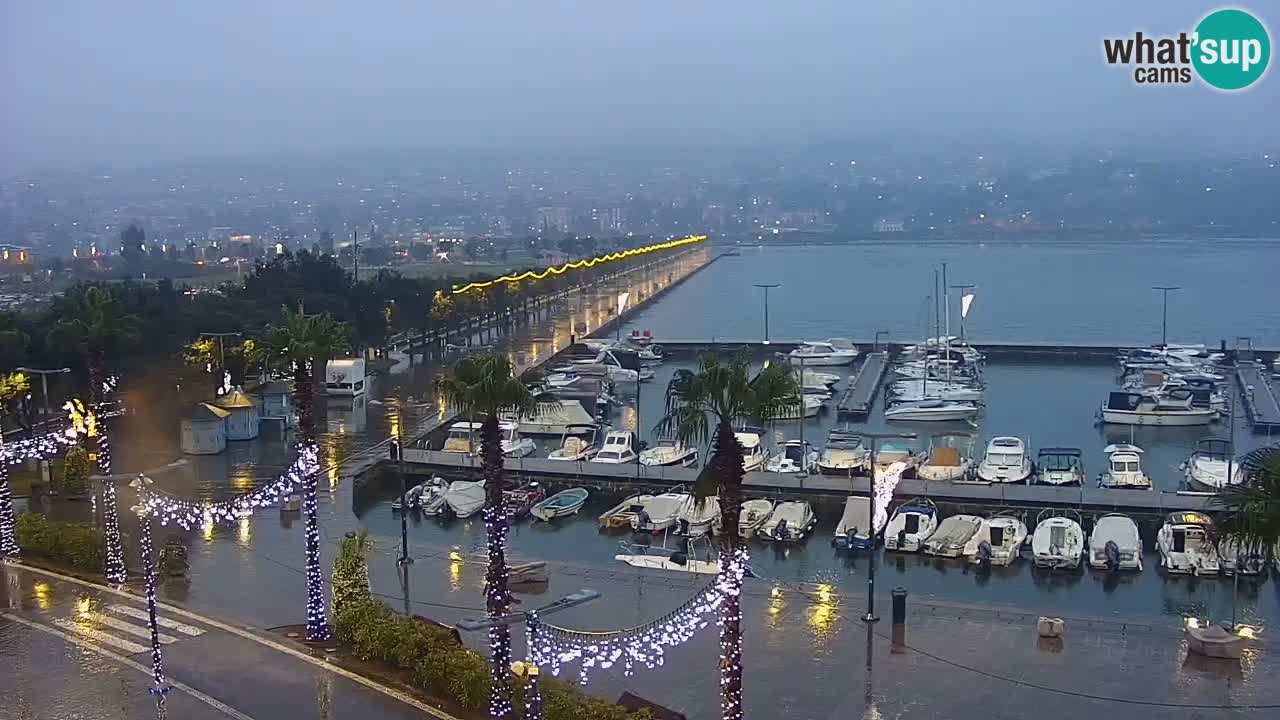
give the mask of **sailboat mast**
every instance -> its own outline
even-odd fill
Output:
[[[945,294],[944,306],[945,320],[945,346],[946,378],[949,385],[951,381],[950,348],[949,302],[949,292],[947,284],[947,265],[944,261],[942,264],[942,290]]]

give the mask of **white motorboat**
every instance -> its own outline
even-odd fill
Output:
[[[890,392],[895,401],[908,402],[927,400],[943,400],[957,402],[968,402],[977,403],[983,400],[983,389],[957,383],[935,382],[929,382],[922,380],[907,380],[894,383]]]
[[[616,382],[635,382],[644,379],[644,375],[653,376],[652,370],[642,366],[639,356],[636,352],[617,347],[610,347],[599,351],[596,357],[572,361],[571,368],[583,373],[603,375]]]
[[[842,366],[851,364],[860,353],[848,339],[832,338],[825,341],[806,341],[788,354],[790,361],[797,364],[803,363],[804,367]]]
[[[963,480],[973,468],[973,462],[970,456],[973,440],[972,436],[965,434],[945,434],[932,437],[930,451],[925,461],[916,468],[917,477],[923,480],[943,482],[951,482]],[[955,438],[965,445],[963,448],[950,444],[948,438]]]
[[[566,461],[583,461],[590,460],[598,452],[599,448],[595,443],[595,436],[599,429],[594,423],[583,427],[571,426],[566,428],[561,440],[561,445],[547,455],[549,460]],[[589,432],[590,437],[584,439],[581,435]]]
[[[686,446],[678,440],[668,439],[657,440],[657,446],[640,451],[639,463],[646,466],[673,466],[690,467],[696,464],[698,459],[698,448]]]
[[[445,494],[445,499],[449,507],[457,518],[468,518],[483,508],[485,501],[485,492],[484,481],[459,481],[451,482]]]
[[[1190,458],[1181,465],[1189,487],[1208,492],[1218,492],[1230,485],[1239,485],[1245,480],[1242,465],[1231,458],[1230,443],[1225,440],[1213,438],[1199,440]],[[1231,479],[1228,481],[1229,466]]]
[[[773,511],[758,530],[758,535],[764,539],[782,542],[798,542],[804,539],[817,522],[810,503],[803,501],[784,501],[776,505]]]
[[[763,446],[760,435],[754,432],[736,432],[735,437],[743,449],[743,465],[745,473],[761,469],[767,461],[769,453]]]
[[[634,440],[632,431],[610,431],[606,436],[600,449],[588,462],[600,464],[625,464],[637,462],[637,454],[634,449]]]
[[[1232,576],[1238,571],[1241,576],[1256,576],[1264,574],[1268,569],[1268,560],[1265,548],[1249,548],[1242,554],[1238,552],[1239,544],[1236,538],[1227,536],[1218,539],[1217,546],[1222,571],[1225,575]]]
[[[977,533],[983,524],[983,519],[977,516],[961,514],[950,516],[942,520],[935,531],[923,542],[923,550],[925,554],[944,557],[955,558],[964,554],[966,545]]]
[[[752,537],[774,510],[774,502],[768,499],[758,498],[745,501],[741,505],[739,521],[739,534],[744,539]]]
[[[1118,391],[1110,392],[1101,412],[1103,422],[1111,424],[1161,426],[1193,426],[1210,424],[1219,414],[1210,407],[1193,407],[1194,396],[1190,390],[1178,389],[1166,393],[1162,392],[1149,393]]]
[[[517,419],[512,414],[500,418],[504,420],[518,421],[519,430],[523,435],[562,436],[572,427],[574,434],[589,434],[594,424],[594,419],[577,400],[557,399],[540,405],[534,413]]]
[[[636,501],[641,507],[634,515],[631,521],[632,530],[647,532],[664,530],[674,525],[678,518],[680,511],[691,495],[684,493],[670,492],[651,497],[647,500]]]
[[[873,548],[875,541],[875,531],[872,527],[872,506],[869,498],[861,496],[848,496],[846,500],[842,515],[834,532],[833,545],[838,548],[852,550],[867,550]]]
[[[807,441],[795,440],[789,440],[783,443],[781,451],[768,459],[764,468],[766,472],[783,473],[809,473],[817,462],[819,454]]]
[[[549,390],[553,391],[563,389],[576,383],[582,378],[575,373],[565,372],[549,373],[543,378],[543,382]]]
[[[831,430],[826,444],[817,460],[818,471],[825,474],[847,475],[860,472],[866,469],[869,463],[869,450],[865,445],[861,436],[846,431]]]
[[[841,381],[842,377],[838,374],[826,372],[805,368],[801,375],[802,385],[806,387],[821,385],[829,389],[833,387]]]
[[[899,506],[888,521],[884,533],[885,550],[904,552],[916,552],[922,549],[923,545],[938,528],[938,513],[935,505],[927,499],[913,499]]]
[[[1088,478],[1083,465],[1081,450],[1076,448],[1051,447],[1041,449],[1038,453],[1036,462],[1037,482],[1043,484],[1063,486],[1068,485],[1083,485]]]
[[[1104,451],[1108,456],[1108,467],[1099,478],[1098,487],[1117,489],[1152,489],[1152,481],[1142,468],[1141,463],[1142,449],[1134,445],[1122,443],[1105,446]]]
[[[639,514],[655,496],[648,494],[636,494],[626,498],[615,506],[598,517],[600,527],[608,529],[631,528],[634,520]]]
[[[442,452],[469,455],[479,452],[480,444],[479,434],[482,423],[466,422],[455,422],[450,427],[442,448]]]
[[[975,403],[936,399],[895,402],[884,412],[884,418],[889,421],[916,422],[945,422],[972,421],[979,413],[980,409]]]
[[[1007,515],[996,515],[982,521],[981,526],[965,545],[964,553],[971,564],[1007,566],[1020,557],[1022,547],[1027,538],[1028,533],[1025,523],[1019,518]]]
[[[446,498],[449,487],[449,483],[441,477],[434,477],[425,484],[425,490],[420,494],[417,503],[417,508],[423,515],[434,516],[442,514],[447,506]]]
[[[1105,515],[1095,521],[1089,540],[1089,565],[1096,569],[1119,570],[1142,570],[1143,547],[1138,527],[1134,521],[1126,516],[1114,513]]]
[[[501,446],[503,456],[517,458],[526,456],[536,451],[536,445],[532,438],[522,436],[519,431],[518,423],[512,422],[502,422],[499,427],[502,434]]]
[[[912,467],[917,467],[919,459],[914,449],[908,443],[891,440],[885,440],[878,445],[873,461],[874,469],[878,477],[883,478],[897,464],[901,463],[902,467],[898,474]]]
[[[1024,482],[1032,475],[1033,465],[1027,455],[1024,443],[1020,438],[1004,436],[992,438],[989,442],[984,457],[977,470],[979,480],[992,483],[1015,483]]]
[[[1078,513],[1053,515],[1050,510],[1041,513],[1032,536],[1031,544],[1035,566],[1043,568],[1073,570],[1079,568],[1086,548],[1084,531],[1081,526]]]
[[[395,512],[399,512],[404,510],[406,506],[411,510],[417,508],[419,499],[424,492],[426,487],[426,483],[422,483],[407,489],[404,493],[402,497],[394,500],[391,505],[391,509]]]
[[[719,560],[710,559],[712,555],[709,546],[704,554],[708,559],[699,559],[695,550],[695,542],[708,542],[704,539],[689,538],[685,550],[670,549],[665,547],[665,538],[663,547],[655,547],[639,545],[623,545],[628,552],[615,555],[615,559],[637,568],[712,575],[719,574]]]
[[[823,396],[802,394],[795,403],[789,403],[781,408],[770,420],[797,420],[803,412],[803,418],[816,417],[822,408],[824,403]]]
[[[531,508],[530,513],[536,518],[543,521],[551,521],[558,518],[577,514],[585,503],[589,493],[585,488],[571,488],[559,492],[537,503]]]
[[[700,505],[692,494],[687,499],[678,512],[674,531],[679,534],[694,537],[706,534],[719,525],[721,513],[718,496],[705,497]]]
[[[1218,575],[1220,567],[1218,552],[1212,537],[1212,520],[1203,513],[1187,511],[1172,512],[1157,534],[1157,547],[1161,556],[1161,565],[1168,572],[1173,574]]]

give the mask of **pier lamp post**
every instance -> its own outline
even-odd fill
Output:
[[[756,283],[752,286],[764,289],[763,313],[764,327],[764,344],[770,344],[769,321],[769,291],[782,285],[778,283]]]
[[[1180,286],[1175,286],[1168,285],[1164,286],[1152,286],[1152,290],[1162,291],[1162,333],[1161,348],[1167,348],[1167,310],[1168,296],[1170,291],[1181,290]]]
[[[871,543],[868,559],[868,575],[867,612],[862,618],[865,623],[876,623],[879,619],[875,614],[874,606],[875,588],[875,555],[878,536],[878,532],[875,526],[876,504],[876,458],[879,441],[883,439],[901,439],[914,440],[919,436],[915,433],[887,433],[861,433],[862,437],[870,441],[869,502],[871,513]]]
[[[404,567],[413,563],[413,559],[409,556],[407,546],[407,518],[409,511],[407,504],[407,480],[404,463],[403,428],[402,408],[397,403],[395,432],[391,442],[392,451],[397,462],[397,471],[399,476],[401,493],[400,494],[401,554],[397,561],[397,567]]]
[[[582,589],[536,609],[494,617],[464,619],[455,624],[460,631],[473,632],[500,626],[507,626],[525,623],[527,636],[526,649],[527,659],[512,664],[512,671],[527,681],[525,720],[542,720],[542,701],[540,687],[540,671],[538,665],[537,637],[541,627],[540,617],[587,603],[601,597],[601,593],[591,589]]]

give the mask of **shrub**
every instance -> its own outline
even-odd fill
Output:
[[[16,525],[17,542],[25,554],[64,563],[81,570],[99,573],[102,569],[104,540],[100,530],[75,523],[49,521],[43,514],[27,512],[18,517]]]
[[[342,541],[338,555],[335,559],[332,584],[334,613],[339,612],[342,607],[349,602],[370,596],[370,589],[366,553],[370,544],[367,531],[362,531],[357,534],[348,534]]]
[[[88,452],[81,446],[77,445],[66,453],[61,478],[61,492],[70,495],[82,495],[87,493],[89,488],[89,480],[92,470]]]

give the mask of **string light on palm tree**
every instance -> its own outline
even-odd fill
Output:
[[[165,677],[156,609],[156,571],[151,516],[145,505],[136,505],[131,510],[139,516],[141,531],[141,551],[144,574],[144,595],[146,602],[153,668],[153,686],[149,691],[154,694],[165,695],[170,689]],[[146,486],[152,483],[151,479],[139,474],[130,484],[141,498]]]

